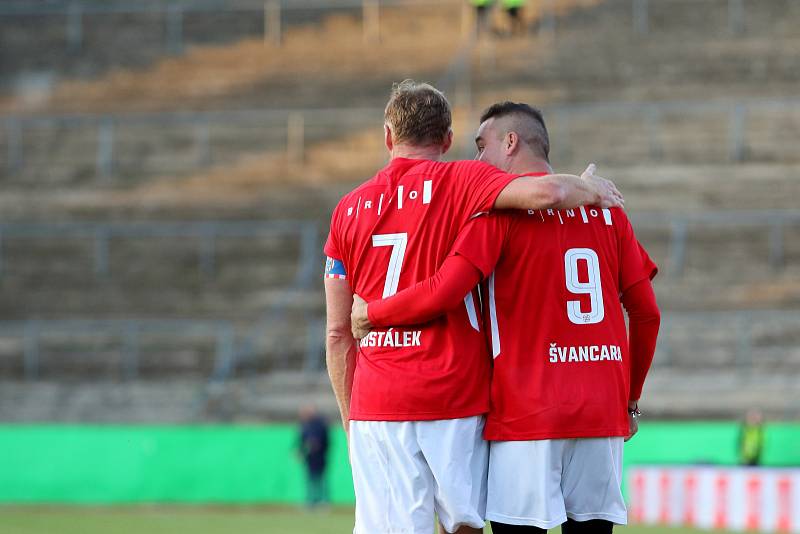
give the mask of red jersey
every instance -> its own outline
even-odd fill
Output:
[[[630,377],[629,347],[620,295],[639,281],[653,277],[658,269],[636,238],[624,210],[584,207],[572,210],[534,210],[493,214],[473,220],[454,246],[454,252],[463,255],[488,277],[484,285],[485,318],[494,361],[490,413],[486,421],[486,440],[527,440],[589,437],[625,436],[628,432],[627,407]]]
[[[516,177],[478,161],[441,162],[396,158],[374,177],[344,197],[333,211],[330,233],[324,249],[329,259],[342,261],[343,267],[335,276],[349,280],[352,290],[369,301],[392,295],[401,289],[432,276],[447,256],[460,231],[475,213],[490,210],[502,189]],[[426,420],[456,418],[476,415],[488,412],[491,366],[474,301],[468,295],[465,305],[429,323],[408,328],[375,329],[360,342],[351,397],[350,416],[352,420]]]

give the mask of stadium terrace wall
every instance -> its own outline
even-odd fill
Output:
[[[264,426],[83,426],[61,425],[0,425],[0,503],[47,503],[114,504],[155,502],[166,503],[298,503],[304,501],[304,467],[296,452],[297,436],[295,426],[285,424]],[[726,422],[686,423],[643,423],[639,435],[626,446],[626,464],[695,464],[734,465],[737,460],[738,424]],[[767,427],[764,465],[800,465],[800,424],[774,424]],[[333,435],[330,455],[329,488],[333,503],[351,504],[354,499],[344,434],[337,428]]]

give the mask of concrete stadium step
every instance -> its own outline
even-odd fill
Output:
[[[737,164],[726,163],[696,165],[664,162],[638,163],[627,165],[604,165],[604,155],[581,150],[582,162],[566,166],[555,162],[555,168],[567,172],[578,172],[586,162],[593,161],[598,163],[598,174],[613,180],[618,184],[626,199],[626,209],[634,218],[637,212],[673,212],[677,213],[706,211],[796,209],[797,204],[794,200],[800,192],[800,165],[794,164],[747,163]]]
[[[26,382],[4,379],[0,383],[0,420],[7,422],[20,422],[143,423],[184,423],[208,421],[201,408],[207,381],[183,377],[163,380],[129,382],[88,380]]]
[[[295,14],[284,13],[283,22],[289,22],[298,15],[310,19],[283,32],[280,48],[261,37],[244,34],[227,45],[187,47],[184,55],[169,58],[161,48],[161,61],[152,62],[149,68],[130,68],[108,71],[96,80],[71,80],[56,86],[47,105],[62,109],[121,109],[162,109],[176,106],[201,108],[210,101],[235,100],[290,107],[315,98],[318,102],[342,99],[351,102],[364,101],[364,93],[359,89],[378,77],[384,78],[382,96],[391,80],[401,79],[410,72],[438,74],[447,67],[451,56],[460,45],[460,24],[453,25],[451,21],[461,13],[461,4],[454,1],[446,3],[406,5],[399,9],[382,9],[381,32],[394,38],[365,44],[360,9],[295,10]],[[236,28],[216,27],[210,36],[225,36]],[[248,13],[263,22],[263,4],[256,4],[258,11]],[[137,54],[137,47],[121,52],[120,63],[125,64],[124,57]],[[158,47],[163,40],[154,40],[141,48]],[[98,61],[101,72],[108,65]],[[423,54],[433,48],[438,54]],[[395,61],[386,62],[385,57],[395,57]]]
[[[800,412],[800,385],[793,374],[781,372],[744,371],[729,367],[707,369],[655,368],[649,375],[642,395],[641,408],[647,418],[742,418],[748,410],[757,407],[763,411],[767,417],[776,419],[793,418]]]
[[[261,39],[265,28],[263,17],[264,5],[251,4],[251,9],[223,9],[218,11],[192,8],[191,2],[187,4],[188,10],[180,13],[180,28],[178,33],[167,26],[175,23],[175,14],[155,3],[150,7],[133,5],[126,1],[104,1],[97,11],[89,2],[85,12],[71,7],[67,13],[7,15],[0,17],[0,49],[14,52],[4,57],[2,73],[10,78],[20,73],[42,71],[53,72],[56,76],[90,78],[121,68],[145,68],[166,57],[177,55],[188,47],[226,44],[249,38]],[[284,31],[303,25],[316,24],[332,13],[329,9],[286,10],[282,15]],[[73,34],[68,25],[76,20],[74,14],[80,14],[80,31]],[[357,16],[359,9],[339,9],[335,12]],[[48,11],[47,6],[33,6],[20,11]],[[79,37],[79,42],[71,46],[70,41]]]
[[[246,170],[260,174],[262,188],[295,177],[306,182],[324,166],[324,176],[316,181],[330,182],[364,176],[386,159],[380,136],[370,135],[381,119],[377,110],[374,115],[355,112],[348,122],[321,119],[308,112],[303,133],[304,162],[292,162],[287,150],[288,127],[285,121],[259,123],[238,119],[202,127],[180,120],[176,125],[168,118],[137,123],[120,120],[114,130],[112,147],[105,153],[99,150],[98,127],[90,117],[86,126],[60,127],[57,123],[29,132],[27,125],[22,137],[24,155],[17,166],[0,168],[3,188],[40,193],[43,186],[58,191],[124,191],[152,182],[164,188],[182,188],[182,180],[221,170],[219,180],[235,185],[224,171],[235,176]],[[625,104],[617,100],[589,105],[551,105],[543,104],[552,140],[552,161],[558,166],[581,164],[588,157],[612,166],[632,166],[650,161],[654,165],[707,167],[713,165],[725,166],[739,161],[750,164],[797,164],[800,160],[792,139],[800,127],[800,110],[788,100],[749,99],[720,101],[709,99]],[[455,157],[472,157],[474,148],[465,134],[454,151]],[[523,87],[503,85],[506,95],[516,93],[516,98],[537,103]],[[15,142],[0,128],[0,146]],[[332,158],[331,147],[338,144],[338,153]],[[472,129],[474,125],[458,124],[460,128]]]
[[[796,310],[776,310],[708,311],[680,312],[662,309],[662,323],[655,363],[659,368],[682,369],[733,369],[750,372],[775,372],[782,370],[790,374],[796,374],[800,369],[800,351],[797,346],[800,317]]]
[[[679,38],[672,34],[662,37],[639,38],[623,34],[621,39],[614,39],[615,32],[607,32],[602,40],[593,39],[597,30],[568,32],[555,41],[540,43],[533,52],[519,40],[496,41],[488,52],[483,50],[484,63],[479,79],[484,90],[497,91],[497,85],[510,82],[519,87],[523,81],[538,82],[537,89],[544,94],[555,94],[563,101],[587,101],[624,96],[631,100],[675,98],[688,98],[713,95],[774,94],[779,91],[790,94],[787,90],[797,79],[797,58],[790,55],[800,36],[780,37],[764,36],[731,38]],[[526,50],[528,54],[514,53],[512,46]],[[593,54],[581,55],[590,45]]]
[[[19,324],[0,323],[0,377],[66,380],[99,380],[165,377],[222,378],[239,374],[264,373],[283,368],[317,369],[322,366],[323,328],[319,310],[309,311],[296,306],[276,317],[267,315],[236,322],[228,320],[156,318],[84,321],[72,318],[58,322],[50,321],[30,321]]]
[[[80,316],[102,314],[187,314],[228,314],[234,317],[255,313],[266,308],[280,291],[294,284],[301,268],[296,235],[280,239],[244,238],[216,239],[213,255],[203,260],[203,242],[195,239],[124,238],[111,241],[106,273],[97,273],[97,259],[91,241],[59,238],[45,239],[6,238],[3,243],[4,261],[0,287],[0,307],[7,318],[50,317],[72,313]],[[322,261],[315,246],[315,257]],[[311,280],[318,286],[318,276]]]
[[[139,380],[131,382],[104,381],[46,381],[26,382],[4,379],[0,383],[0,422],[156,423],[296,421],[300,407],[313,404],[336,425],[339,419],[338,410],[326,374],[320,373],[303,380],[281,373],[282,378],[298,384],[293,390],[273,391],[274,382],[267,376],[260,378],[241,378],[214,385],[202,380],[187,378]],[[728,369],[676,369],[654,368],[648,377],[641,402],[645,420],[661,418],[687,419],[706,418],[738,418],[756,405],[769,417],[779,419],[796,417],[800,411],[798,382],[785,373]]]
[[[180,286],[197,287],[210,281],[227,288],[251,280],[266,287],[290,284],[297,270],[301,255],[299,235],[288,234],[279,238],[253,236],[241,237],[214,237],[210,251],[208,239],[188,236],[142,237],[112,237],[103,243],[100,250],[93,238],[55,236],[43,237],[5,236],[3,240],[3,275],[17,283],[36,282],[48,286],[48,279],[75,286],[94,285],[110,280],[122,284],[159,284],[169,280]]]
[[[124,319],[131,317],[180,317],[191,316],[207,318],[224,317],[234,320],[241,320],[258,315],[283,296],[284,290],[278,287],[266,288],[254,283],[234,289],[221,288],[212,284],[203,284],[193,288],[181,288],[165,285],[143,286],[139,284],[107,287],[87,286],[81,289],[65,287],[37,288],[27,290],[18,287],[13,291],[0,289],[0,310],[5,320],[44,319],[59,319],[67,317],[98,317]],[[321,287],[299,293],[294,304],[315,312],[322,308]]]
[[[770,0],[768,5],[747,5],[747,31],[735,37],[726,34],[727,2],[670,2],[669,8],[650,2],[653,31],[645,38],[628,31],[609,31],[597,42],[598,27],[630,28],[631,2],[613,1],[590,7],[566,9],[558,41],[549,44],[536,41],[496,40],[498,60],[492,73],[479,74],[472,92],[478,108],[501,97],[514,95],[547,108],[558,102],[617,100],[632,101],[684,98],[708,100],[710,94],[746,97],[791,94],[800,68],[791,52],[800,38],[794,25],[786,23],[798,11],[792,1]],[[200,133],[195,127],[132,125],[115,129],[113,178],[97,172],[98,125],[92,124],[82,128],[33,130],[23,135],[27,163],[13,174],[4,169],[3,184],[35,188],[42,186],[106,188],[125,187],[149,179],[189,175],[208,166],[210,160],[222,166],[266,149],[280,153],[286,141],[285,131],[266,124],[222,124]],[[554,143],[556,163],[571,162],[577,147],[594,158],[601,154],[611,163],[632,163],[653,156],[661,161],[722,162],[729,156],[728,117],[703,114],[702,128],[697,128],[697,111],[679,109],[661,117],[666,128],[655,144],[642,131],[650,127],[640,117],[608,116],[572,124],[560,134],[557,117],[553,117],[554,135],[570,141]],[[357,95],[345,89],[355,84],[345,67],[344,79],[320,84],[316,73],[299,73],[292,81],[307,79],[314,82],[302,84],[302,91],[291,90],[269,77],[259,81],[247,76],[247,90],[237,89],[225,94],[201,95],[191,108],[207,109],[209,102],[247,102],[253,106],[280,105],[279,96],[303,92],[303,102],[324,102],[326,106],[382,105],[390,79],[365,89],[359,79]],[[790,107],[749,117],[745,157],[750,161],[794,161],[798,155],[790,141],[800,122]],[[307,142],[346,136],[351,129],[340,122],[315,130],[309,121]],[[400,28],[411,27],[412,14],[391,11],[390,20]],[[136,108],[127,92],[120,96],[117,109]],[[246,97],[248,92],[264,96],[260,103]],[[716,33],[708,20],[716,20],[724,31]],[[437,11],[434,20],[450,20]],[[204,136],[212,150],[202,149]],[[441,8],[445,11],[459,7],[455,4]]]
[[[211,386],[207,381],[184,377],[130,381],[104,381],[92,380],[23,382],[5,379],[0,380],[0,422],[148,423],[153,424],[227,421],[232,422],[297,421],[299,408],[312,403],[335,424],[340,416],[326,374],[316,374],[318,385],[276,395],[269,390],[270,385],[259,380],[237,379]]]

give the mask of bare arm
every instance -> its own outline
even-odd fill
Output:
[[[329,376],[338,405],[345,430],[348,430],[350,403],[357,349],[356,342],[352,336],[350,324],[350,313],[353,300],[353,293],[347,280],[325,278],[325,285],[327,326],[326,327],[326,362]]]
[[[521,177],[509,183],[501,192],[495,201],[494,209],[567,209],[585,205],[595,205],[606,208],[624,206],[624,200],[613,182],[594,175],[595,165],[591,164],[580,177],[566,174],[555,174],[539,177]]]

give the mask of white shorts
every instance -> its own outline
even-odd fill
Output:
[[[505,524],[529,525],[545,529],[553,528],[563,523],[569,518],[578,521],[601,519],[620,524],[627,524],[627,513],[621,490],[623,437],[608,437],[603,438],[539,440],[531,441],[492,441],[490,447],[487,513],[487,519]]]
[[[433,534],[435,525],[435,512],[446,531],[451,532],[464,525],[481,529],[484,525],[488,453],[488,443],[481,439],[485,420],[481,415],[467,418],[445,420],[396,422],[370,421],[350,421],[350,452],[356,500],[355,525],[354,534]]]

